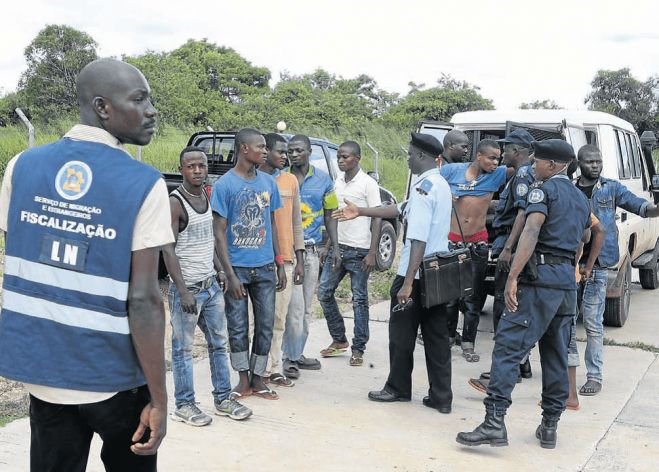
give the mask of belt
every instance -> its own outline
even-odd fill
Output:
[[[467,248],[488,246],[488,243],[483,241],[477,242],[464,242],[460,241],[456,242],[452,241],[449,241],[449,246],[451,246],[455,248]]]
[[[567,264],[574,265],[575,262],[573,258],[562,256],[551,255],[551,254],[536,253],[537,257],[537,265],[550,264]]]
[[[362,248],[352,247],[347,245],[339,244],[339,248],[345,250],[357,250],[355,251],[364,250],[369,250],[366,248]]]
[[[215,275],[211,276],[210,276],[206,279],[191,285],[187,286],[188,289],[192,289],[205,290],[211,287],[215,279]]]
[[[318,251],[317,245],[313,244],[305,244],[305,250],[308,252],[317,253]]]

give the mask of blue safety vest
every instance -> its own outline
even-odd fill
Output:
[[[139,209],[160,175],[155,169],[134,160],[122,150],[98,143],[64,138],[54,143],[24,152],[16,161],[12,179],[12,190],[7,226],[5,271],[3,285],[3,306],[0,315],[0,375],[27,383],[85,391],[111,392],[131,389],[146,383],[132,344],[128,324],[127,301],[134,225]]]

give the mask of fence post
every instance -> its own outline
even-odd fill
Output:
[[[31,148],[35,146],[34,128],[30,121],[23,112],[20,108],[16,108],[15,111],[19,117],[28,129],[28,147]]]

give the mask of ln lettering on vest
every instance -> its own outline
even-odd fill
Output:
[[[77,271],[84,271],[89,244],[87,241],[82,241],[59,237],[49,234],[45,234],[42,240],[41,251],[39,258],[39,262],[50,265]]]

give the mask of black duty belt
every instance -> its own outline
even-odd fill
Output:
[[[537,265],[550,264],[567,264],[574,265],[575,263],[574,258],[563,256],[558,256],[550,254],[536,253],[537,257]]]
[[[188,289],[205,290],[211,287],[215,279],[215,276],[211,276],[206,279],[191,285],[187,286]]]

